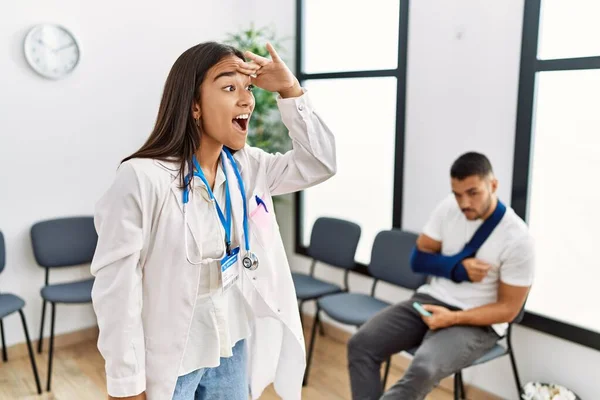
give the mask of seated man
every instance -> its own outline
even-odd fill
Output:
[[[418,240],[411,259],[413,271],[434,275],[429,283],[419,288],[410,300],[388,307],[362,326],[349,342],[348,355],[353,400],[397,399],[406,400],[423,399],[442,379],[466,367],[490,350],[506,331],[508,323],[517,317],[524,303],[533,280],[534,260],[533,243],[523,220],[498,200],[496,193],[498,184],[489,161],[483,154],[467,153],[458,158],[451,167],[451,183],[453,194],[441,202],[431,216]],[[380,366],[390,355],[419,346],[418,350],[405,375],[382,396]],[[413,302],[420,302],[433,316],[423,317],[413,306]]]

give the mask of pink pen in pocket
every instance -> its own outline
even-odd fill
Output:
[[[255,199],[257,206],[251,213],[250,215],[251,219],[255,215],[262,210],[264,210],[264,212],[268,213],[269,211],[265,202],[257,195],[255,195]]]
[[[269,210],[269,207],[265,201],[257,195],[254,195],[254,201],[256,202],[256,206],[250,213],[249,217],[252,221],[258,235],[263,241],[268,243],[271,241],[273,234],[273,217],[270,215],[272,210]]]

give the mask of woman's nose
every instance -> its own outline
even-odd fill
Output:
[[[240,97],[238,101],[238,106],[245,108],[249,108],[247,107],[253,108],[254,102],[254,98],[252,94],[250,92],[246,91],[244,94],[240,95]]]

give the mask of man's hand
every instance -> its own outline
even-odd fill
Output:
[[[428,236],[422,233],[417,240],[417,247],[420,251],[437,254],[441,252],[442,244],[440,241],[437,241]]]
[[[115,398],[117,397],[108,396],[108,400],[146,400],[146,396],[145,392],[141,392],[143,393],[133,396],[127,397],[121,398],[123,397]]]
[[[490,264],[488,264],[481,260],[474,258],[469,258],[462,261],[462,263],[466,270],[468,275],[471,282],[480,282],[487,276],[488,272],[492,267]]]
[[[457,317],[456,313],[446,308],[441,306],[431,305],[423,305],[423,308],[433,314],[432,316],[428,317],[423,316],[422,318],[424,322],[428,325],[429,329],[436,330],[446,328],[457,324]]]

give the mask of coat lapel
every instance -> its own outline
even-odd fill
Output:
[[[223,152],[221,156],[226,158],[225,164],[227,180],[231,197],[232,213],[232,223],[237,241],[240,247],[241,253],[245,255],[245,246],[243,224],[243,202],[237,178],[232,166],[225,154]],[[194,178],[193,191],[190,195],[186,208],[187,216],[187,226],[197,244],[202,238],[197,216],[201,213],[199,206],[201,202],[206,200],[203,196],[205,189],[199,178]],[[171,191],[175,198],[183,217],[183,189],[179,188],[179,180],[175,179],[171,185]],[[176,174],[178,173],[175,164],[168,164],[159,162],[163,168],[167,168]],[[241,174],[243,168],[240,160],[236,160],[236,164]],[[248,188],[245,182],[246,194],[248,193]],[[211,210],[211,212],[216,212],[216,210]],[[197,198],[200,196],[201,200]]]
[[[202,197],[200,191],[205,190],[200,186],[196,186],[193,191],[189,196],[189,200],[186,206],[186,211],[187,215],[186,218],[187,227],[191,233],[196,245],[189,246],[195,249],[202,238],[200,230],[200,224],[198,223],[199,207],[200,203],[198,196]],[[179,188],[178,181],[172,183],[171,187],[171,191],[176,200],[183,217],[183,189]],[[204,202],[204,199],[200,200]]]
[[[189,200],[186,206],[187,220],[187,227],[191,233],[194,241],[190,248],[197,249],[202,237],[200,230],[200,224],[197,223],[200,210],[199,209],[201,202],[198,198],[198,196],[202,197],[203,185],[197,185],[195,180],[199,178],[194,178],[194,182],[192,182],[193,191],[189,195]],[[172,194],[175,198],[183,218],[183,190],[180,186],[179,171],[179,166],[172,162],[156,160],[155,162],[160,166],[170,172],[174,178],[171,184],[171,190]],[[193,253],[197,253],[196,249]]]

